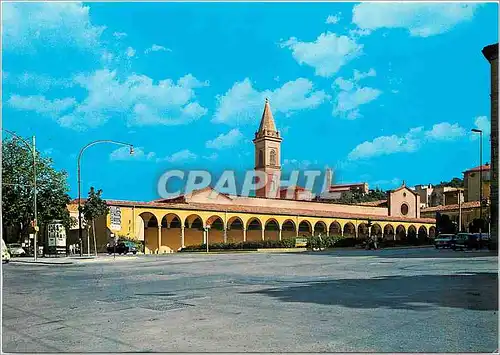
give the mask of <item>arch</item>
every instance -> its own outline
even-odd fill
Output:
[[[354,238],[356,235],[356,228],[353,223],[349,222],[345,224],[343,229],[344,231],[344,236],[346,236]]]
[[[258,218],[254,217],[247,221],[246,231],[246,237],[247,241],[261,241],[262,239],[262,223]]]
[[[300,237],[301,236],[311,236],[312,234],[312,227],[310,222],[306,220],[302,220],[299,224],[299,228],[298,228]]]
[[[218,243],[222,243],[225,241],[224,234],[224,224],[223,220],[220,216],[216,215],[213,215],[206,220],[206,227],[210,226],[207,233],[208,238],[208,242],[209,244]]]
[[[396,232],[395,234],[396,240],[401,240],[406,239],[406,230],[404,226],[402,225],[398,225],[397,229],[396,227]]]
[[[417,243],[417,230],[415,226],[414,225],[410,225],[408,228],[407,235],[408,240],[413,244]]]
[[[427,229],[426,227],[422,225],[422,226],[419,227],[418,232],[418,239],[426,240],[428,238]]]
[[[285,220],[282,225],[282,239],[288,239],[295,238],[297,233],[295,222],[291,220]]]
[[[369,235],[369,229],[367,224],[365,223],[360,223],[358,226],[358,238],[363,239],[367,239]]]
[[[266,220],[266,222],[264,228],[264,239],[267,240],[279,240],[279,224],[277,220],[273,218]]]
[[[175,251],[179,250],[182,246],[182,233],[181,228],[182,224],[181,219],[177,214],[173,213],[169,213],[164,215],[161,221],[161,241],[160,252],[171,251]]]
[[[379,237],[381,237],[383,233],[382,234],[382,229],[380,225],[377,223],[376,223],[372,225],[371,230],[371,235]]]
[[[314,228],[314,235],[320,235],[324,237],[326,237],[326,232],[327,230],[325,222],[321,221],[319,221],[315,223]]]
[[[185,246],[194,245],[199,245],[205,243],[205,240],[203,227],[204,227],[202,218],[196,214],[192,214],[185,218]]]
[[[384,239],[389,239],[394,240],[395,238],[395,233],[393,225],[390,224],[386,224],[384,227],[383,231]]]
[[[336,221],[335,221],[331,223],[329,227],[329,235],[332,236],[341,236],[342,234],[342,229],[340,223]]]
[[[148,212],[144,212],[138,215],[143,220],[144,226],[144,254],[154,254],[158,253],[160,249],[160,245],[158,243],[158,221],[156,217],[153,213]]]
[[[436,228],[435,226],[431,226],[429,229],[429,238],[435,238],[436,236]]]
[[[271,149],[270,154],[270,165],[275,166],[276,166],[276,151],[273,149]]]
[[[244,238],[244,224],[241,218],[236,216],[232,216],[227,222],[227,242],[232,243],[243,242]]]

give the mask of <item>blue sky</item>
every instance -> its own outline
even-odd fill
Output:
[[[485,130],[484,161],[489,161],[490,80],[488,63],[481,53],[482,47],[498,41],[498,10],[495,3],[157,3],[2,3],[3,79],[3,126],[25,136],[36,135],[39,150],[54,160],[56,168],[68,170],[72,197],[76,197],[76,157],[82,146],[95,139],[112,139],[128,142],[136,146],[136,154],[129,156],[126,149],[111,145],[94,146],[85,152],[82,164],[83,192],[93,186],[103,189],[106,199],[150,200],[156,198],[157,178],[168,169],[244,170],[253,168],[253,134],[258,127],[265,97],[269,97],[276,123],[283,137],[281,162],[284,170],[333,167],[337,183],[367,181],[371,187],[390,189],[399,186],[404,179],[408,185],[432,183],[448,180],[478,163],[479,140],[469,132],[474,126]]]

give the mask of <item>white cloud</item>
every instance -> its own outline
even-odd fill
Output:
[[[362,54],[363,45],[359,44],[353,39],[343,35],[339,36],[334,33],[329,32],[321,34],[314,42],[300,42],[294,37],[281,43],[281,47],[291,49],[294,58],[300,65],[305,64],[314,68],[317,76],[330,77],[339,71],[339,69],[353,59]]]
[[[218,154],[217,153],[213,153],[208,156],[203,156],[203,160],[204,159],[211,161],[215,161],[218,157]]]
[[[4,2],[2,6],[3,51],[18,51],[35,52],[38,47],[51,48],[65,48],[69,47],[92,51],[100,47],[100,36],[106,27],[92,24],[89,14],[89,7],[77,2]]]
[[[226,134],[220,134],[216,139],[210,140],[206,142],[206,147],[219,150],[229,148],[234,146],[243,139],[243,134],[239,131],[240,130],[236,128],[231,130]]]
[[[312,161],[308,160],[286,159],[284,159],[283,163],[283,167],[288,169],[286,170],[295,169],[306,169],[316,164],[319,164],[317,160]]]
[[[130,148],[125,146],[117,149],[113,151],[110,155],[110,160],[118,161],[133,160],[139,160],[141,161],[154,159],[156,155],[154,152],[145,153],[144,148],[142,147],[134,147],[133,154],[130,154]]]
[[[480,116],[475,118],[474,123],[475,128],[479,129],[483,131],[483,137],[488,137],[491,133],[491,123],[487,116]],[[470,136],[472,140],[475,140],[479,138],[479,134],[477,133],[471,133],[471,136]]]
[[[415,152],[425,143],[430,143],[438,141],[452,141],[465,135],[465,129],[458,124],[451,124],[447,122],[443,122],[438,124],[433,125],[431,129],[426,131],[422,127],[412,128],[409,132],[402,136],[393,135],[389,136],[381,136],[376,138],[372,141],[365,141],[354,148],[348,155],[348,160],[354,160],[365,159],[373,157],[403,152]]]
[[[114,32],[113,35],[115,38],[120,39],[127,37],[127,33],[123,32]]]
[[[453,140],[465,136],[465,129],[461,127],[458,123],[452,124],[446,122],[442,122],[444,123],[435,124],[430,131],[426,132],[426,136],[430,139],[439,140]]]
[[[420,141],[418,135],[421,131],[422,127],[411,129],[408,133],[401,137],[395,135],[376,137],[372,142],[367,141],[362,143],[353,149],[348,155],[348,159],[353,160],[362,159],[401,152],[414,152],[420,147]]]
[[[399,178],[392,178],[394,179],[386,180],[378,180],[371,183],[370,185],[376,188],[377,187],[384,186],[389,187],[400,186],[401,184],[401,179]]]
[[[6,83],[12,86],[20,88],[33,88],[40,92],[45,92],[55,87],[64,88],[72,87],[74,84],[73,80],[69,78],[56,78],[43,74],[25,72],[21,74],[9,74],[5,73],[3,77]]]
[[[140,126],[149,125],[176,125],[185,124],[200,118],[208,111],[197,102],[194,89],[207,86],[208,82],[201,82],[189,73],[175,82],[170,79],[162,80],[156,83],[150,78],[144,75],[131,75],[122,80],[118,77],[116,72],[105,69],[94,72],[88,76],[80,75],[75,78],[75,82],[87,91],[87,96],[75,109],[59,119],[60,125],[75,129],[84,129],[88,127],[96,127],[103,124],[114,114],[128,117],[127,124]]]
[[[328,99],[328,95],[323,91],[315,91],[311,81],[301,78],[286,83],[273,91],[267,90],[260,92],[253,88],[251,80],[247,78],[242,81],[236,83],[223,95],[217,96],[218,103],[216,112],[212,122],[237,125],[258,121],[261,117],[266,96],[270,99],[273,114],[280,113],[288,115],[301,110],[315,108]]]
[[[412,36],[426,37],[447,32],[455,26],[462,22],[467,21],[472,19],[479,5],[468,3],[405,3],[390,3],[364,2],[353,7],[353,23],[362,29],[369,30],[374,30],[382,28],[402,28],[408,30]]]
[[[48,99],[44,96],[40,95],[29,96],[11,95],[7,103],[9,105],[14,108],[18,110],[33,111],[38,113],[44,115],[55,118],[64,112],[75,106],[76,100],[73,98],[56,99],[52,100]]]
[[[169,49],[163,46],[155,44],[154,44],[149,48],[148,48],[143,52],[146,54],[150,53],[151,52],[156,52],[160,51],[171,52],[171,49]]]
[[[130,47],[129,46],[126,50],[126,53],[127,57],[131,57],[135,56],[136,50],[134,48]]]
[[[332,114],[335,116],[340,116],[349,119],[356,119],[361,117],[359,106],[366,104],[378,98],[383,93],[380,90],[369,87],[360,87],[358,82],[368,77],[372,77],[376,76],[376,72],[372,67],[368,72],[364,73],[354,69],[353,78],[348,80],[338,77],[334,82],[334,86],[338,87],[340,91],[335,96],[335,101]]]
[[[376,99],[382,93],[380,90],[367,87],[359,88],[353,91],[343,91],[338,94],[336,101],[336,105],[333,111],[334,115],[339,116],[345,114],[348,119],[355,119],[361,117],[358,107],[364,104],[366,104]]]
[[[325,23],[326,24],[337,24],[340,20],[341,19],[339,15],[339,14],[335,15],[329,15],[326,20]]]
[[[160,160],[165,160],[171,163],[176,163],[183,162],[192,161],[197,159],[197,155],[193,153],[187,149],[186,149],[175,153],[168,157],[162,159]]]

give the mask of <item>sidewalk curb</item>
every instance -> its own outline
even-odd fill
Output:
[[[39,261],[33,261],[15,260],[11,260],[10,259],[9,264],[15,264],[34,265],[51,265],[49,266],[56,265],[71,265],[76,264],[72,261],[57,262]]]

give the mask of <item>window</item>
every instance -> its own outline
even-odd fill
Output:
[[[270,165],[275,166],[276,164],[276,152],[275,150],[271,150],[270,155]]]
[[[264,165],[263,162],[263,152],[261,149],[259,152],[258,164],[259,166],[263,166]]]
[[[406,192],[403,192],[403,197],[406,197]]]
[[[401,212],[403,215],[407,215],[409,210],[408,205],[406,204],[402,204],[401,207]]]

